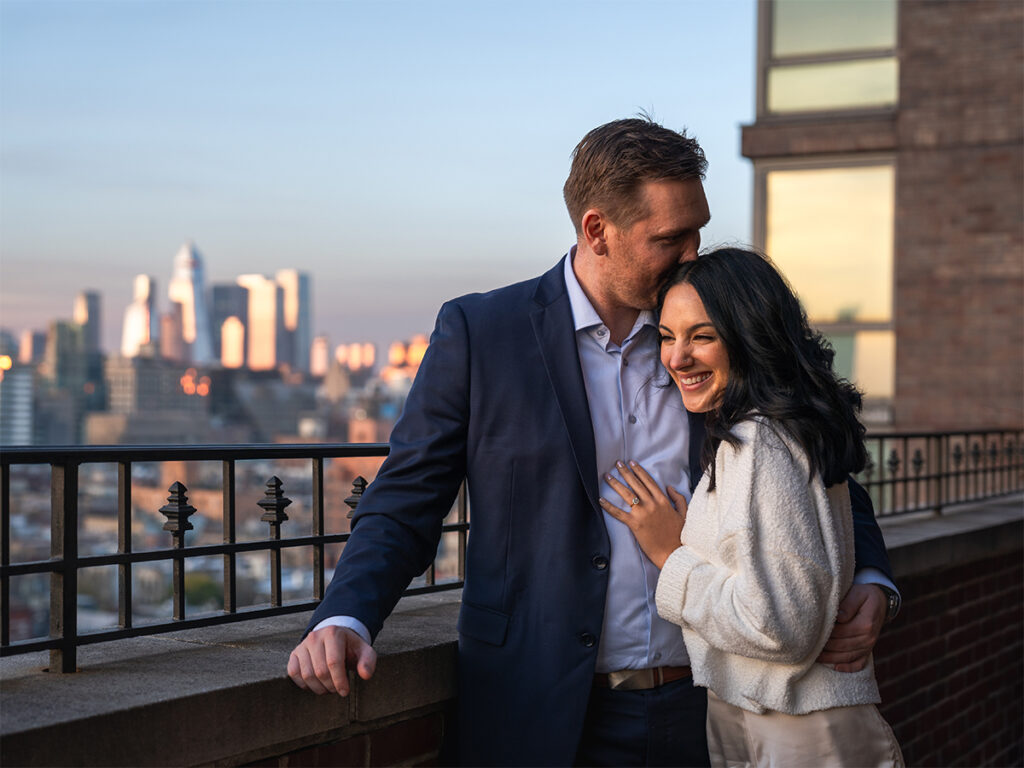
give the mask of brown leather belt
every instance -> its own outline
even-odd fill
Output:
[[[594,677],[594,686],[619,690],[644,690],[656,688],[667,683],[691,676],[691,668],[687,666],[662,666],[662,667],[634,670],[621,670],[609,673],[596,673]]]

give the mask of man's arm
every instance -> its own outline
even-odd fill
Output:
[[[370,644],[411,579],[425,570],[435,556],[442,525],[465,475],[468,408],[468,331],[462,310],[451,302],[441,308],[429,346],[399,421],[392,432],[390,453],[376,479],[365,492],[352,519],[352,532],[321,603],[314,613],[305,637],[291,654],[287,671],[298,686],[317,692],[348,693],[347,670],[355,668],[364,679],[372,675],[375,656]],[[343,626],[319,626],[330,617],[346,617],[329,623]]]
[[[882,535],[875,518],[870,495],[850,477],[849,483],[854,524],[856,577],[854,584],[841,602],[834,630],[818,659],[820,663],[833,665],[839,671],[854,672],[864,668],[877,641],[886,617],[888,600],[879,583],[895,590],[892,580],[890,564]]]

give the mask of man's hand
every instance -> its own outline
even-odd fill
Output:
[[[287,668],[289,676],[300,688],[312,691],[317,694],[336,693],[343,697],[349,694],[348,670],[354,668],[362,679],[369,680],[375,669],[377,654],[356,632],[344,627],[328,626],[309,634],[291,653]]]
[[[877,641],[886,615],[886,598],[881,588],[874,584],[854,584],[840,603],[836,623],[832,633],[817,661],[823,664],[832,665],[838,672],[857,672],[864,668]]]

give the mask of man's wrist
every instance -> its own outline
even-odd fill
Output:
[[[895,619],[901,610],[902,602],[899,592],[885,584],[874,584],[881,589],[886,599],[886,612],[884,622],[889,623]]]

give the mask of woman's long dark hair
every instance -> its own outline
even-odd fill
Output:
[[[863,399],[851,382],[837,377],[832,368],[834,350],[822,336],[811,328],[801,304],[786,281],[764,255],[736,248],[721,248],[682,265],[670,276],[659,292],[659,312],[670,288],[683,283],[693,285],[726,349],[730,368],[721,403],[706,418],[707,435],[702,452],[702,464],[711,471],[711,490],[715,487],[714,456],[722,441],[738,444],[731,427],[757,413],[781,423],[809,456],[812,476],[819,471],[827,486],[843,481],[848,474],[862,470],[865,464],[864,429],[857,418]]]

